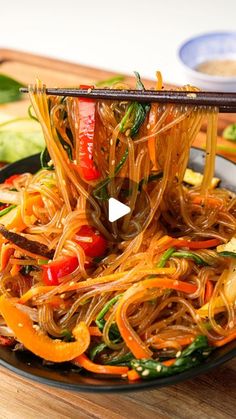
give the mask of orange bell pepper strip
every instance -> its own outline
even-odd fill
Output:
[[[135,284],[126,291],[121,298],[116,312],[116,322],[119,329],[121,335],[125,342],[127,346],[133,354],[137,359],[148,358],[152,357],[152,352],[144,343],[130,325],[127,319],[126,314],[130,305],[138,300],[148,296],[148,289],[160,288],[165,289],[171,289],[183,292],[188,294],[194,293],[197,289],[196,285],[176,280],[171,279],[167,277],[165,278],[157,278],[147,279]]]
[[[217,246],[222,243],[222,241],[218,239],[215,238],[215,239],[204,240],[200,241],[190,241],[182,239],[176,239],[176,240],[172,242],[172,247],[186,247],[190,249],[202,249],[213,248]]]
[[[17,340],[19,340],[25,347],[36,355],[46,360],[54,362],[63,362],[70,361],[83,353],[88,347],[90,343],[90,336],[88,328],[84,322],[79,323],[73,330],[72,333],[76,340],[75,342],[65,342],[52,339],[43,333],[38,332],[34,327],[32,321],[27,314],[23,312],[9,299],[4,296],[0,296],[0,312],[4,319],[7,325],[13,332]]]
[[[90,326],[89,329],[90,335],[93,336],[101,337],[102,335],[102,334],[98,327],[96,326]]]
[[[120,375],[127,374],[128,370],[128,367],[124,366],[116,366],[97,364],[93,363],[85,354],[81,354],[81,355],[75,358],[74,361],[75,364],[78,365],[91,372],[102,374],[115,375]]]

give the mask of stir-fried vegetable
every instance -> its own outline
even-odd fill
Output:
[[[72,332],[76,342],[69,342],[69,343],[58,340],[53,340],[39,330],[38,327],[34,327],[33,323],[27,314],[22,311],[10,300],[4,296],[0,296],[0,312],[7,324],[11,329],[18,340],[29,350],[35,354],[46,360],[54,362],[63,362],[72,360],[84,352],[88,348],[90,341],[90,336],[88,328],[84,322],[79,323]]]
[[[96,103],[94,100],[86,98],[74,98],[75,115],[78,116],[78,120],[74,127],[77,145],[75,146],[78,150],[77,157],[78,161],[73,166],[77,168],[82,178],[88,181],[92,181],[96,180],[100,177],[100,173],[94,162],[94,146],[95,124],[95,117]],[[92,86],[81,85],[80,88],[83,89],[91,89]]]
[[[198,366],[209,354],[212,349],[208,345],[207,339],[205,336],[199,335],[192,344],[189,345],[186,349],[182,351],[181,355],[173,362],[171,359],[171,365],[168,366],[161,362],[149,359],[142,359],[130,361],[132,366],[142,379],[151,379],[169,376],[177,374],[185,371],[191,368]]]

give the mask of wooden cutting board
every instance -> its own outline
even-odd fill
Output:
[[[0,367],[0,418],[24,419],[33,418],[97,418],[103,419],[140,418],[188,418],[209,418],[220,419],[236,417],[236,360],[234,360],[209,373],[183,383],[163,389],[122,395],[100,394],[80,394],[50,387],[26,380]],[[0,73],[5,73],[25,83],[34,82],[36,77],[41,78],[47,85],[61,87],[90,83],[99,80],[103,80],[113,76],[114,74],[105,70],[100,70],[75,64],[15,51],[7,50],[0,50]],[[26,115],[28,102],[26,98],[22,101],[1,106],[0,111],[13,117]],[[236,144],[230,143],[222,139],[221,134],[224,127],[231,122],[236,121],[236,115],[220,115],[219,122],[219,132],[218,145],[236,148]],[[205,136],[203,131],[198,137],[195,143],[197,147],[205,144]],[[145,81],[146,87],[151,87],[153,82]],[[128,77],[127,81],[131,83],[132,79]]]

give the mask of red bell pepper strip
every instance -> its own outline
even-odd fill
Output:
[[[79,98],[75,99],[77,105],[77,112],[79,120],[79,128],[78,137],[75,141],[79,141],[79,151],[78,153],[79,157],[79,161],[76,166],[82,178],[88,181],[92,181],[97,179],[100,177],[100,173],[94,162],[93,157],[94,144],[95,126],[95,113],[96,103],[94,100],[85,98]],[[80,89],[89,89],[93,88],[93,86],[80,85]]]
[[[78,244],[82,247],[84,251],[86,256],[93,258],[102,256],[105,252],[107,247],[107,242],[105,238],[95,228],[88,225],[83,225],[79,230],[76,236],[76,240]],[[78,266],[78,260],[76,256],[69,256],[49,263],[42,266],[43,272],[43,276],[42,278],[45,285],[59,285],[59,279],[73,272]],[[82,239],[85,238],[85,240]]]
[[[17,178],[21,176],[20,174],[16,174],[14,175],[13,175],[9,177],[5,180],[4,184],[11,185],[9,186],[13,185],[13,181],[17,179]]]
[[[105,253],[107,246],[107,242],[106,240],[100,232],[93,227],[92,227],[88,225],[83,225],[79,230],[76,236],[76,240],[78,244],[82,247],[84,251],[86,256],[93,258],[96,257],[100,257]],[[88,238],[88,241],[84,240],[82,240],[83,237]]]
[[[56,260],[47,264],[43,265],[42,264],[43,274],[42,278],[45,285],[58,285],[59,283],[59,278],[63,277],[73,272],[78,266],[78,260],[76,256],[71,257],[70,256],[57,260]]]

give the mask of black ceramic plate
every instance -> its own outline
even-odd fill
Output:
[[[122,379],[110,378],[84,373],[78,373],[77,369],[72,369],[70,364],[62,364],[52,367],[43,365],[42,361],[28,352],[14,352],[9,348],[0,346],[0,364],[8,368],[19,375],[47,384],[70,390],[93,392],[111,392],[134,391],[151,388],[171,385],[194,377],[199,374],[206,372],[213,368],[218,366],[236,356],[236,340],[222,348],[215,350],[209,357],[204,364],[193,369],[171,377],[157,379],[149,381],[130,383]],[[217,156],[216,163],[216,174],[221,180],[221,186],[226,187],[236,192],[236,165],[228,160],[221,157]],[[36,155],[17,162],[6,167],[0,171],[0,183],[6,178],[13,174],[22,173],[26,171],[34,173],[40,168],[39,156]],[[202,151],[198,149],[192,149],[190,156],[190,163],[189,167],[197,171],[203,171],[204,165],[204,155]]]

